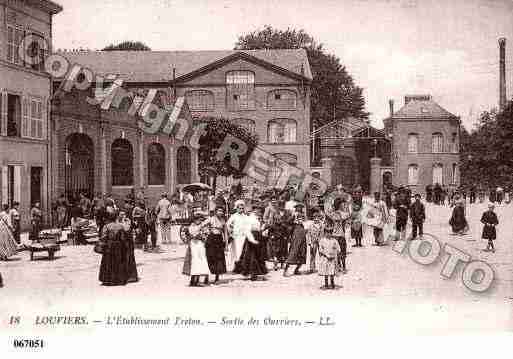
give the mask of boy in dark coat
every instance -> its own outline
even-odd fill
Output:
[[[396,210],[396,230],[399,236],[394,239],[396,240],[405,240],[405,233],[408,220],[408,216],[410,204],[408,198],[406,191],[403,190],[398,192],[398,194],[394,206]]]
[[[492,210],[494,210],[494,205],[489,203],[488,210],[484,212],[482,216],[481,221],[484,225],[482,234],[482,238],[488,240],[487,249],[486,247],[485,251],[490,251],[495,252],[495,250],[493,242],[496,238],[496,227],[499,222],[496,213]]]
[[[424,204],[420,200],[422,195],[418,194],[414,195],[415,200],[410,208],[410,216],[412,223],[412,240],[415,240],[417,237],[417,229],[421,238],[423,235],[423,224],[425,220],[425,208]]]

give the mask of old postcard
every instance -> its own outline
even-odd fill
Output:
[[[488,356],[512,338],[513,322],[513,146],[513,45],[513,2],[509,0],[371,0],[321,1],[43,0],[0,0],[0,354],[8,356],[33,354],[51,357],[105,355],[269,356],[383,355],[392,339],[391,356],[438,354],[434,345],[425,349],[418,337],[436,335],[457,355]],[[476,345],[486,333],[489,344]]]

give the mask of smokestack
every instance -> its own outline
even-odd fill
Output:
[[[499,107],[501,110],[505,108],[507,98],[506,91],[506,75],[505,56],[506,38],[499,38],[498,43],[499,41],[499,52],[500,64],[499,62],[500,69],[499,92]]]
[[[389,100],[390,117],[392,117],[394,113],[394,100],[392,99]]]

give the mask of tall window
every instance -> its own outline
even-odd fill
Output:
[[[418,135],[413,133],[408,135],[408,152],[411,153],[418,153]]]
[[[412,164],[408,166],[408,184],[411,185],[417,185],[418,183],[418,177],[419,169],[417,165],[416,164]]]
[[[1,203],[4,204],[13,205],[13,202],[20,202],[21,198],[21,172],[22,166],[13,166],[9,165],[7,166],[1,166],[1,173],[2,187],[1,196],[2,194]]]
[[[435,153],[441,153],[444,151],[443,140],[443,135],[440,133],[434,133],[432,136],[432,152]]]
[[[267,98],[267,105],[268,109],[275,110],[293,110],[296,108],[297,96],[295,91],[284,89],[280,89],[276,90],[273,90],[268,93]]]
[[[7,25],[7,61],[19,65],[23,65],[23,59],[19,55],[19,51],[20,45],[24,37],[25,33],[24,29],[21,27],[11,25]]]
[[[297,125],[295,120],[289,119],[277,119],[269,122],[268,127],[268,142],[273,143],[293,143],[297,142],[297,138],[296,133]]]
[[[133,186],[133,151],[132,146],[128,140],[124,139],[117,139],[112,143],[111,150],[111,161],[112,183],[113,186]]]
[[[453,163],[455,164],[452,164],[451,179],[451,183],[453,184],[457,184],[457,177],[458,179],[457,170],[457,164]]]
[[[29,137],[39,139],[43,139],[43,108],[41,100],[30,100],[30,128]]]
[[[7,136],[13,137],[17,137],[21,136],[22,112],[21,98],[17,95],[13,95],[9,94],[7,97]],[[24,114],[29,113],[25,102]]]
[[[451,136],[451,151],[454,153],[458,153],[459,151],[457,140],[457,134],[455,131]]]
[[[195,90],[189,91],[185,95],[188,106],[191,111],[206,111],[213,110],[215,106],[214,105],[214,96],[211,91],[203,90]]]
[[[226,74],[227,98],[227,108],[232,111],[245,110],[251,110],[255,109],[255,76],[253,72],[249,71],[231,71]]]
[[[191,154],[189,149],[185,146],[181,146],[177,151],[177,180],[178,184],[187,184],[191,182]]]
[[[438,163],[433,166],[433,179],[432,183],[435,184],[437,183],[442,185],[443,183],[443,165]]]
[[[254,133],[255,131],[255,121],[254,121],[250,119],[238,118],[239,119],[234,119],[231,121],[241,127],[245,128],[246,129],[250,132]]]
[[[153,143],[149,145],[147,152],[148,170],[148,185],[165,185],[165,172],[166,168],[165,163],[165,149],[161,144],[157,143]]]

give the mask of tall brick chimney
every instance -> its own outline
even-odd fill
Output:
[[[505,107],[507,99],[506,90],[506,73],[505,58],[506,38],[499,38],[498,43],[499,41],[499,61],[500,59],[499,65],[500,69],[499,90],[499,108],[502,109]]]

